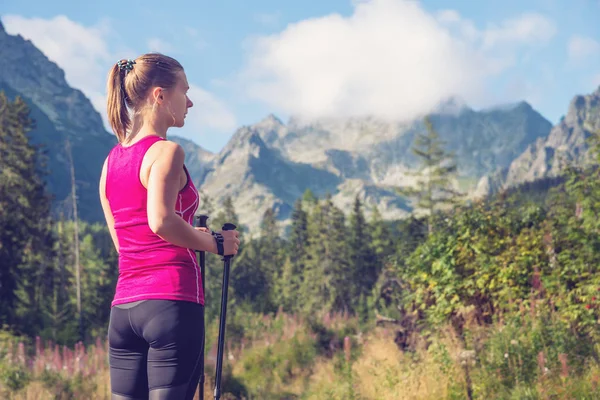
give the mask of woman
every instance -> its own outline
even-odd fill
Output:
[[[168,127],[183,127],[188,109],[193,105],[187,95],[189,87],[183,67],[175,59],[159,54],[145,54],[134,60],[121,60],[109,71],[107,108],[108,118],[119,142],[109,153],[102,170],[99,188],[101,203],[109,230],[119,257],[119,275],[112,304],[108,336],[112,400],[137,399],[163,400],[168,399],[192,399],[203,368],[200,362],[202,351],[204,300],[201,278],[194,251],[202,250],[218,254],[235,255],[239,249],[238,231],[211,232],[193,227],[193,219],[199,203],[198,193],[184,164],[184,152],[180,145],[166,139]]]

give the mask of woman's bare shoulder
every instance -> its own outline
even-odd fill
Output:
[[[153,163],[157,161],[163,162],[168,164],[175,163],[173,164],[183,163],[185,157],[185,153],[183,147],[179,144],[173,141],[167,140],[160,140],[153,144],[148,150],[146,156]]]

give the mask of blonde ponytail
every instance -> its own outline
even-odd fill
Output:
[[[113,66],[109,73],[107,85],[107,91],[108,95],[107,102],[107,114],[109,122],[119,142],[123,142],[127,136],[127,132],[130,127],[131,121],[127,104],[127,96],[124,83],[126,71],[121,68],[121,62]]]

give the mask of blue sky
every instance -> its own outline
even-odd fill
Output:
[[[255,123],[272,112],[285,122],[291,115],[308,117],[375,115],[383,118],[404,119],[420,115],[448,96],[456,95],[476,109],[525,99],[554,124],[565,113],[572,96],[592,92],[600,83],[600,0],[456,1],[365,0],[273,1],[262,0],[180,1],[132,0],[85,3],[73,0],[36,1],[4,0],[0,6],[0,15],[8,32],[28,37],[51,59],[64,69],[69,83],[83,91],[104,116],[105,73],[121,57],[131,58],[156,49],[182,61],[193,89],[190,93],[195,104],[183,129],[171,132],[191,139],[211,151],[220,151],[238,126]]]

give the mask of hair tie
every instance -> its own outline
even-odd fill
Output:
[[[120,70],[126,69],[124,70],[131,71],[133,68],[133,66],[136,62],[133,60],[130,59],[126,61],[120,60],[119,60],[117,64],[118,65]]]

